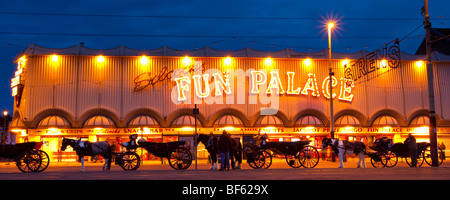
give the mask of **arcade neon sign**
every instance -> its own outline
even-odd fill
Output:
[[[307,80],[305,84],[300,84],[295,73],[290,71],[286,72],[287,82],[282,82],[280,78],[280,74],[279,70],[258,70],[250,69],[244,72],[242,69],[232,70],[228,70],[225,72],[210,69],[198,74],[197,70],[192,77],[188,71],[177,73],[185,75],[171,78],[176,84],[175,90],[178,102],[189,101],[187,97],[193,91],[196,97],[202,99],[221,96],[224,94],[230,95],[234,89],[232,86],[234,82],[234,78],[238,78],[237,90],[243,92],[246,87],[238,83],[246,83],[242,80],[242,76],[249,76],[249,95],[264,95],[268,96],[275,95],[301,95],[319,97],[323,95],[326,99],[330,99],[329,83],[330,81],[329,75],[320,82],[314,73],[309,73],[304,76]],[[344,101],[351,102],[354,96],[352,92],[354,85],[352,80],[343,78],[338,79],[332,76],[332,85],[333,89],[338,87],[339,93],[333,93],[331,97]],[[201,61],[196,61],[196,65],[202,66]]]
[[[23,75],[25,66],[26,58],[24,57],[20,57],[17,64],[17,70],[15,73],[15,77],[11,79],[12,96],[15,97],[15,106],[19,107],[20,105],[23,89],[24,88]]]

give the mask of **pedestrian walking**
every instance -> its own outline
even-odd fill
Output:
[[[231,147],[231,138],[227,132],[228,131],[224,130],[223,133],[219,139],[218,145],[218,149],[220,154],[221,160],[221,166],[220,171],[226,170],[225,169],[225,167],[228,171],[230,168],[230,164],[229,155]]]
[[[411,135],[410,133],[406,139],[405,138],[404,144],[408,146],[407,147],[409,151],[411,158],[411,167],[417,167],[417,154],[418,156],[417,149],[417,145],[415,137]]]

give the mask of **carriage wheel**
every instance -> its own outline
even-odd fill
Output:
[[[299,158],[300,151],[295,155],[285,155],[285,159],[288,165],[293,168],[298,168],[302,166],[302,163],[301,165],[298,158]]]
[[[264,160],[258,158],[262,157],[260,156],[261,152],[260,151],[254,152],[253,152],[245,154],[247,155],[247,162],[250,167],[254,169],[256,169],[261,168],[257,166],[262,166],[265,164],[259,164],[260,161],[264,162]]]
[[[319,160],[319,152],[312,146],[306,146],[297,154],[299,154],[298,157],[299,163],[305,168],[313,168],[318,164]]]
[[[20,154],[16,161],[16,165],[19,169],[20,171],[25,172],[31,172],[39,167],[39,166],[35,167],[36,161],[36,155],[38,159],[40,157],[39,154],[36,154],[32,155],[32,151],[25,151]],[[39,163],[40,165],[40,162]]]
[[[385,164],[381,161],[384,159],[382,158],[386,156],[384,155],[380,155],[382,154],[377,153],[376,157],[375,158],[374,160],[374,156],[371,156],[371,163],[374,168],[380,168],[385,167]]]
[[[20,171],[25,172],[30,172],[29,168],[27,166],[27,161],[29,156],[29,152],[27,151],[28,152],[24,152],[20,154],[16,161],[16,165]]]
[[[260,150],[262,151],[257,151],[252,153],[252,158],[247,160],[250,167],[254,168],[255,169],[265,168],[267,166],[268,167],[270,167],[271,164],[271,156],[268,152],[264,151]],[[267,161],[270,161],[266,166],[266,158],[267,157],[269,157],[269,159],[267,159]]]
[[[421,153],[417,155],[417,167],[421,167],[423,164],[425,159],[424,158],[424,152],[421,152]],[[412,166],[411,162],[412,164],[411,157],[409,156],[407,157],[405,157],[406,163],[409,164],[407,165],[411,167]]]
[[[39,168],[37,168],[36,172],[41,172],[45,170],[48,166],[50,162],[49,156],[48,155],[45,151],[39,150],[34,150],[39,154],[41,161],[41,163]]]
[[[247,147],[246,147],[243,152],[245,153],[245,156],[248,164],[251,168],[256,169],[256,165],[254,163],[254,153]]]
[[[262,151],[263,158],[262,156],[263,160],[264,158],[264,162],[263,166],[259,167],[261,168],[265,168],[266,169],[270,167],[272,163],[272,155],[267,151],[266,150]]]
[[[425,158],[425,162],[429,165],[432,166],[431,153],[430,147],[426,147],[428,148],[423,152],[423,157]],[[444,159],[444,154],[441,148],[438,147],[438,165],[441,165]]]
[[[38,172],[41,167],[42,163],[42,158],[40,154],[37,150],[31,150],[28,155],[29,155],[28,159],[27,160],[27,166],[31,172]]]
[[[381,162],[383,163],[384,167],[391,168],[395,166],[398,162],[398,157],[394,154],[396,153],[391,152],[387,152],[385,155],[384,153],[382,157],[381,155]]]
[[[191,153],[190,152],[190,151],[185,148],[179,148],[172,152],[171,152],[170,156],[167,157],[169,161],[169,164],[173,169],[178,170],[184,170],[190,167],[193,158]]]
[[[247,160],[248,165],[252,168],[254,169],[258,169],[258,167],[256,165],[255,160],[250,161],[248,160]]]
[[[120,156],[118,164],[123,170],[128,171],[136,170],[139,168],[140,164],[140,157],[137,153],[133,152],[127,152]]]

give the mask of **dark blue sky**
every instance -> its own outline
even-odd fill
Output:
[[[317,51],[327,48],[327,38],[322,18],[333,16],[339,18],[338,29],[334,35],[332,49],[339,52],[355,52],[363,49],[371,51],[396,38],[403,38],[422,24],[423,20],[420,10],[424,3],[420,0],[382,0],[374,1],[326,0],[304,1],[231,0],[223,1],[207,0],[175,1],[99,0],[55,1],[13,0],[15,1],[0,1],[0,60],[2,72],[0,76],[0,110],[6,109],[12,114],[13,102],[10,85],[16,66],[13,62],[18,52],[22,51],[31,43],[53,48],[63,48],[84,42],[86,47],[106,49],[122,45],[138,49],[152,49],[167,46],[177,49],[193,49],[208,46],[215,49],[226,50],[234,50],[250,47],[260,50],[273,51],[289,48],[299,51]],[[429,5],[432,26],[438,28],[450,28],[450,0],[431,1]],[[423,38],[424,30],[422,26],[400,44],[401,50],[408,53],[414,53]]]

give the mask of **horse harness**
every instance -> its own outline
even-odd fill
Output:
[[[207,149],[215,150],[218,144],[219,138],[217,137],[210,137],[207,142],[206,146],[206,150]]]
[[[75,140],[75,145],[74,149],[76,150],[77,155],[82,156],[87,155],[91,155],[93,151],[92,150],[92,144],[88,141],[83,141],[77,140],[76,142]]]

